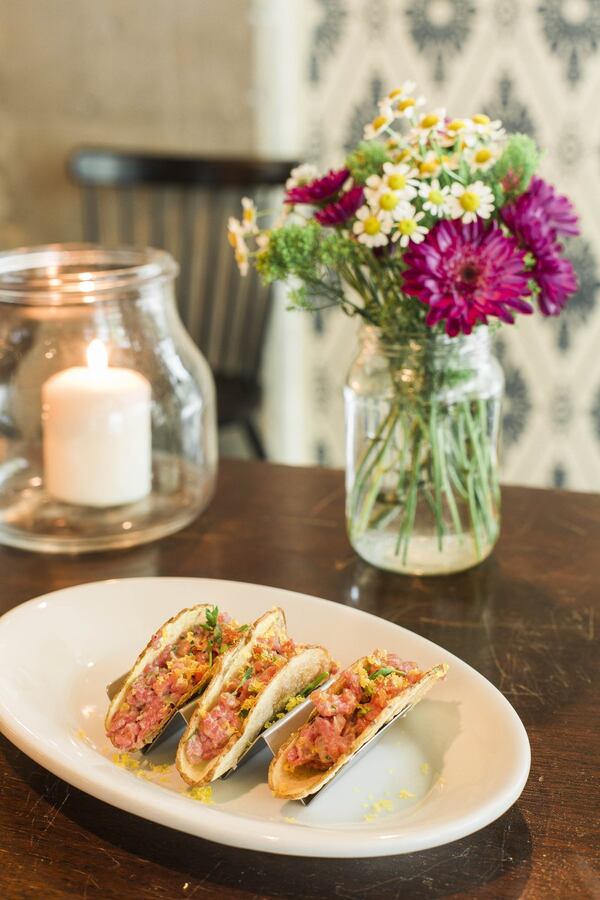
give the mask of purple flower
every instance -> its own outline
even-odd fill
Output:
[[[578,221],[573,207],[567,197],[556,194],[552,186],[535,176],[531,181],[528,191],[522,194],[514,201],[502,209],[502,217],[505,223],[517,237],[521,245],[532,252],[535,256],[542,253],[547,253],[560,235],[579,235]]]
[[[338,200],[331,203],[315,213],[314,217],[321,225],[328,226],[333,226],[341,224],[354,215],[363,202],[364,198],[364,190],[361,186],[356,186],[339,196]]]
[[[332,170],[322,178],[316,179],[308,184],[293,188],[288,191],[285,198],[286,203],[294,204],[298,203],[307,204],[314,204],[326,200],[331,197],[339,191],[350,174],[348,168],[336,171]]]
[[[513,202],[502,209],[501,214],[504,222],[516,237],[521,247],[537,256],[551,251],[556,241],[556,234],[550,226],[543,209],[534,196],[528,193],[524,193]]]
[[[512,324],[514,320],[511,310],[526,313],[532,313],[531,306],[521,298],[528,295],[528,276],[525,270],[524,252],[519,249],[516,240],[504,236],[496,223],[488,227],[480,220],[465,225],[458,221],[441,221],[433,228],[422,243],[413,247],[405,253],[404,291],[430,307],[426,321],[431,327],[446,319],[445,331],[450,337],[462,332],[469,335],[478,322],[487,324],[488,316],[494,316]]]
[[[537,204],[542,210],[548,226],[556,235],[575,236],[579,234],[578,219],[573,206],[567,197],[556,193],[553,187],[542,179],[533,176],[528,189],[527,194],[534,198]]]
[[[571,262],[560,255],[555,248],[538,257],[532,274],[541,288],[538,297],[538,304],[543,315],[548,316],[558,315],[571,295],[577,290],[577,279]]]
[[[520,245],[535,256],[535,264],[531,274],[539,284],[538,304],[542,313],[547,316],[559,314],[570,296],[577,290],[577,279],[571,263],[561,255],[562,248],[557,239],[561,235],[579,235],[577,217],[571,204],[567,198],[556,194],[553,188],[541,179],[532,177],[529,189],[501,211],[503,221],[518,239]]]

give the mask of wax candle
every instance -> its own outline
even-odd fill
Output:
[[[147,379],[135,370],[109,366],[107,352],[101,340],[93,340],[87,350],[87,366],[69,368],[50,377],[42,386],[42,417],[44,437],[44,476],[46,489],[54,498],[68,503],[97,507],[106,507],[130,503],[142,499],[151,490],[151,388]]]

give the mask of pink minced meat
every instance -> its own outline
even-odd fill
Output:
[[[202,680],[209,666],[206,634],[199,626],[192,630],[192,641],[187,634],[182,635],[173,643],[168,645],[152,663],[147,666],[131,685],[124,699],[124,709],[120,709],[114,717],[107,732],[109,738],[115,747],[121,750],[137,750],[144,746],[149,736],[159,729],[165,719],[191,689]],[[228,615],[222,613],[217,617],[222,630],[223,644],[232,645],[240,639],[240,631]],[[160,640],[160,632],[152,637],[151,644],[155,649]],[[218,655],[218,649],[214,648],[214,656]]]
[[[356,673],[347,670],[340,676],[334,690],[315,691],[311,696],[317,715],[301,728],[296,739],[286,753],[286,765],[291,769],[306,765],[313,769],[327,770],[342,756],[350,750],[356,739],[380,714],[391,698],[404,689],[390,678],[380,676],[374,680],[372,690],[368,692],[364,690]],[[386,665],[404,675],[404,685],[415,683],[423,676],[413,661],[402,661],[397,655],[389,653],[385,658]],[[369,674],[376,672],[376,667],[369,666]]]
[[[186,754],[190,762],[195,765],[204,760],[211,760],[226,745],[232,733],[237,730],[239,721],[238,714],[241,699],[232,693],[223,693],[214,707],[204,718],[195,734],[191,737],[186,746]]]
[[[192,766],[213,759],[228,742],[234,733],[240,733],[243,729],[243,721],[240,717],[240,709],[249,696],[252,682],[252,692],[255,697],[269,684],[285,664],[296,652],[296,645],[292,639],[281,640],[277,635],[266,638],[257,638],[247,665],[250,677],[229,683],[215,705],[200,722],[196,731],[186,743],[186,755]]]

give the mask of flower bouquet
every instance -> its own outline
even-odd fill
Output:
[[[292,307],[314,310],[333,305],[363,321],[362,343],[345,390],[347,441],[347,521],[351,543],[364,558],[384,568],[425,574],[467,568],[489,555],[499,533],[499,500],[497,447],[503,378],[490,350],[489,335],[493,325],[513,324],[517,315],[558,315],[578,284],[559,239],[579,232],[572,204],[534,174],[540,157],[532,139],[522,134],[507,135],[501,124],[482,114],[451,119],[443,108],[426,111],[409,81],[389,93],[380,103],[377,117],[365,127],[364,140],[348,155],[343,167],[319,177],[313,166],[303,165],[291,171],[279,220],[269,229],[258,229],[256,208],[245,198],[243,218],[229,221],[229,235],[242,275],[252,263],[266,282],[287,279]]]

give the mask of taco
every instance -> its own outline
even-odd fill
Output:
[[[272,761],[269,770],[269,785],[275,796],[287,799],[302,799],[321,789],[354,755],[375,733],[407,705],[413,706],[422,698],[438,679],[444,677],[448,668],[444,663],[422,672],[415,663],[401,660],[395,654],[382,650],[376,650],[370,655],[359,660],[340,674],[326,690],[312,692],[310,698],[315,707],[306,723],[286,740]]]
[[[183,779],[191,785],[205,784],[215,780],[236,766],[239,759],[267,725],[281,712],[304,700],[301,692],[312,684],[326,679],[332,664],[329,654],[323,647],[296,644],[288,637],[283,610],[274,609],[259,620],[260,627],[254,627],[218,690],[212,685],[202,697],[179,744],[176,761],[177,767]]]
[[[239,647],[247,638],[249,625],[241,625],[214,606],[203,604],[184,609],[170,619],[154,634],[146,648],[141,652],[117,693],[111,700],[105,722],[106,734],[115,747],[124,751],[138,750],[155,740],[179,708],[204,689],[211,679],[218,679],[225,674]]]

